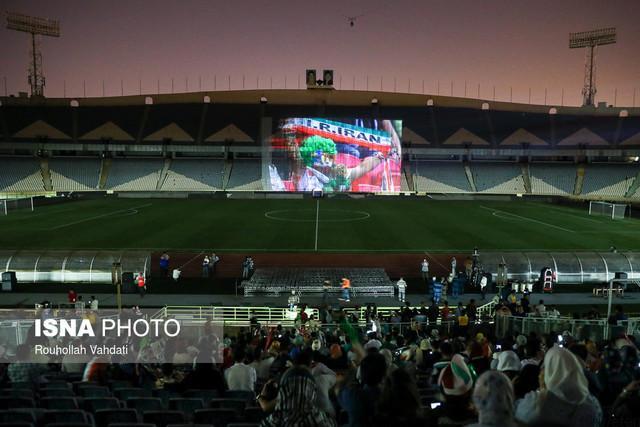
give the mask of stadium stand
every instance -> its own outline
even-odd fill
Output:
[[[92,190],[97,189],[100,169],[100,159],[76,158],[55,158],[49,160],[49,168],[54,191],[75,191]]]
[[[531,184],[531,190],[532,194],[551,195],[569,195],[573,193],[576,175],[576,169],[575,165],[556,164],[546,163],[531,163],[529,167]]]
[[[227,190],[234,190],[257,191],[262,190],[262,186],[261,177],[262,173],[261,168],[261,160],[253,159],[234,160],[229,181],[226,187]]]
[[[7,157],[0,159],[0,191],[17,192],[21,192],[44,191],[44,186],[42,176],[38,159],[32,158]]]
[[[106,188],[109,189],[123,191],[155,191],[163,165],[163,159],[138,159],[134,160],[114,159],[106,182]]]
[[[522,194],[526,192],[520,164],[512,163],[472,163],[471,167],[474,179],[478,192],[505,194]]]
[[[199,191],[221,190],[223,186],[224,160],[184,159],[177,159],[172,161],[171,166],[167,174],[162,183],[161,189],[167,191]]]
[[[606,164],[591,164],[586,166],[586,171],[581,195],[591,197],[609,197],[620,198],[624,197],[633,184],[640,168],[636,165],[618,164],[620,165]]]
[[[418,161],[415,164],[415,169],[414,182],[416,187],[416,191],[421,191],[439,193],[459,193],[470,192],[471,188],[462,163],[456,162]]]

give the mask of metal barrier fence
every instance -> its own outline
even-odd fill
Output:
[[[527,335],[532,332],[540,334],[548,334],[553,332],[559,334],[567,331],[574,337],[581,339],[589,339],[595,341],[599,341],[606,340],[621,334],[634,335],[640,334],[640,318],[631,318],[628,320],[616,322],[618,324],[611,324],[605,319],[594,320],[576,319],[565,317],[526,317],[504,316],[496,316],[495,320],[496,336],[501,339],[508,334],[520,334]]]

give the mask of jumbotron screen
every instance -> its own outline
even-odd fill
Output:
[[[280,121],[277,131],[270,141],[270,163],[265,170],[269,174],[266,178],[270,191],[299,192],[308,192],[316,190],[327,192],[399,192],[401,185],[401,142],[402,120],[342,119],[308,118],[288,118]]]

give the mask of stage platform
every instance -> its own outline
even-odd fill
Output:
[[[245,296],[265,295],[277,297],[281,295],[287,295],[294,291],[303,297],[312,294],[322,294],[325,290],[323,286],[324,281],[328,280],[332,286],[326,291],[333,296],[338,296],[342,291],[340,285],[342,278],[348,278],[351,283],[351,297],[357,296],[376,297],[394,297],[394,286],[383,268],[258,268],[249,280],[243,281],[241,285]]]

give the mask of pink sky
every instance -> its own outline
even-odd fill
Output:
[[[412,92],[421,93],[423,79],[426,93],[434,93],[440,80],[440,94],[449,95],[454,80],[454,96],[464,96],[464,84],[467,80],[467,96],[476,97],[479,83],[482,98],[492,99],[495,84],[497,99],[509,100],[511,86],[515,102],[527,102],[530,87],[533,103],[543,103],[546,87],[548,104],[559,104],[563,87],[565,105],[580,105],[584,60],[583,50],[568,50],[568,32],[611,26],[618,27],[618,44],[604,47],[598,52],[597,100],[613,103],[617,87],[617,105],[631,106],[636,88],[636,106],[640,106],[640,2],[636,0],[595,1],[591,0],[507,0],[463,1],[352,0],[311,2],[284,0],[195,1],[139,0],[108,2],[70,0],[65,2],[4,0],[3,9],[61,20],[62,38],[44,40],[42,44],[47,96],[82,96],[85,80],[87,96],[101,96],[103,80],[107,96],[121,95],[121,79],[125,94],[138,94],[141,79],[143,93],[156,93],[159,79],[161,92],[170,92],[172,76],[175,92],[184,92],[187,78],[190,91],[213,89],[215,76],[218,89],[227,89],[227,76],[231,75],[231,88],[240,89],[245,75],[245,88],[255,88],[257,77],[261,88],[283,88],[286,74],[288,88],[297,88],[297,80],[308,67],[333,68],[342,89],[352,89],[355,76],[357,89],[366,90],[366,75],[371,90],[379,90],[382,76],[384,90],[395,90],[407,93],[410,78]],[[27,90],[28,35],[7,30],[0,28],[0,79],[6,78],[9,94]],[[362,15],[352,29],[344,16]],[[0,80],[0,94],[4,96],[4,82]]]

